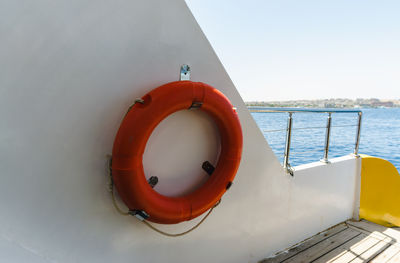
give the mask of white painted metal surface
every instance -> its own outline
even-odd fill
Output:
[[[153,0],[147,1],[65,1],[19,1],[5,0],[0,2],[0,166],[1,172],[0,195],[0,261],[17,262],[253,262],[352,216],[359,160],[352,157],[338,159],[327,165],[315,164],[309,167],[299,167],[294,178],[286,175],[245,106],[235,88],[184,2],[180,0],[166,1]],[[233,186],[224,197],[221,204],[200,228],[186,236],[178,238],[166,238],[150,230],[132,217],[122,217],[114,211],[107,188],[107,177],[105,171],[106,157],[111,151],[114,137],[125,112],[133,100],[159,85],[179,79],[179,70],[182,63],[191,65],[191,80],[205,82],[223,91],[237,108],[243,128],[244,138],[243,160]],[[177,195],[194,187],[205,176],[200,167],[204,160],[215,160],[218,149],[218,137],[212,122],[199,112],[177,112],[164,121],[151,137],[144,158],[147,175],[161,175],[158,191],[170,195]],[[199,219],[177,225],[161,227],[172,232],[179,232],[193,225]]]

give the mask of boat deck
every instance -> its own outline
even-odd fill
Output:
[[[389,263],[400,262],[400,228],[389,228],[363,220],[361,221],[348,221],[335,226],[308,239],[283,252],[278,253],[275,257],[264,259],[259,263],[278,263],[282,262],[287,263],[294,262],[298,263],[305,262],[328,262],[343,263],[348,262],[357,263],[362,262]]]

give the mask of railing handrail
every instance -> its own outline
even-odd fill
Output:
[[[296,128],[292,128],[293,122],[293,113],[328,113],[328,117],[327,121],[325,142],[324,153],[323,159],[320,160],[325,163],[329,163],[328,157],[329,151],[330,131],[332,126],[331,123],[332,113],[358,113],[358,118],[357,125],[350,125],[353,126],[357,126],[356,138],[355,142],[354,153],[355,156],[358,156],[358,152],[360,139],[362,116],[362,111],[357,109],[340,109],[322,108],[308,108],[304,109],[296,108],[277,108],[279,109],[268,107],[247,106],[250,112],[254,112],[277,113],[288,113],[288,117],[287,128],[282,130],[286,130],[286,137],[284,157],[283,166],[286,172],[293,176],[294,172],[289,162],[290,147],[291,141],[291,132]]]
[[[293,108],[284,108],[274,109],[270,107],[262,107],[248,106],[249,111],[252,112],[261,112],[282,113],[293,113],[297,112],[314,113],[359,113],[363,112],[360,110],[354,109],[340,109],[320,108],[309,108],[305,109]]]

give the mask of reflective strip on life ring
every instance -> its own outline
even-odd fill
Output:
[[[136,103],[124,117],[115,139],[112,154],[112,176],[117,190],[121,198],[131,211],[136,210],[145,211],[149,216],[148,220],[156,223],[169,224],[177,223],[195,218],[214,206],[220,199],[232,183],[240,163],[242,148],[242,131],[238,116],[230,102],[221,92],[210,86],[201,82],[179,81],[166,84],[155,89],[144,96],[142,103]],[[186,195],[178,197],[170,197],[164,196],[153,190],[147,181],[144,172],[142,160],[146,144],[152,132],[159,123],[170,114],[180,110],[188,109],[193,105],[201,105],[200,109],[212,117],[218,128],[221,140],[221,150],[218,162],[213,173],[201,187]]]

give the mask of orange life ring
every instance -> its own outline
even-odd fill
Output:
[[[148,216],[148,220],[156,223],[171,224],[189,220],[195,218],[214,206],[230,186],[236,174],[240,162],[242,150],[242,130],[236,111],[232,106],[230,102],[221,92],[210,86],[201,82],[179,81],[166,84],[151,91],[143,97],[141,103],[135,103],[124,118],[119,129],[114,142],[112,157],[112,173],[113,181],[121,198],[131,211],[141,211]],[[200,187],[187,195],[178,197],[170,197],[164,196],[153,190],[146,180],[143,168],[142,159],[146,144],[152,132],[159,123],[169,115],[177,111],[190,108],[194,105],[200,106],[200,109],[210,115],[217,125],[221,140],[221,152],[215,169],[207,181]]]

